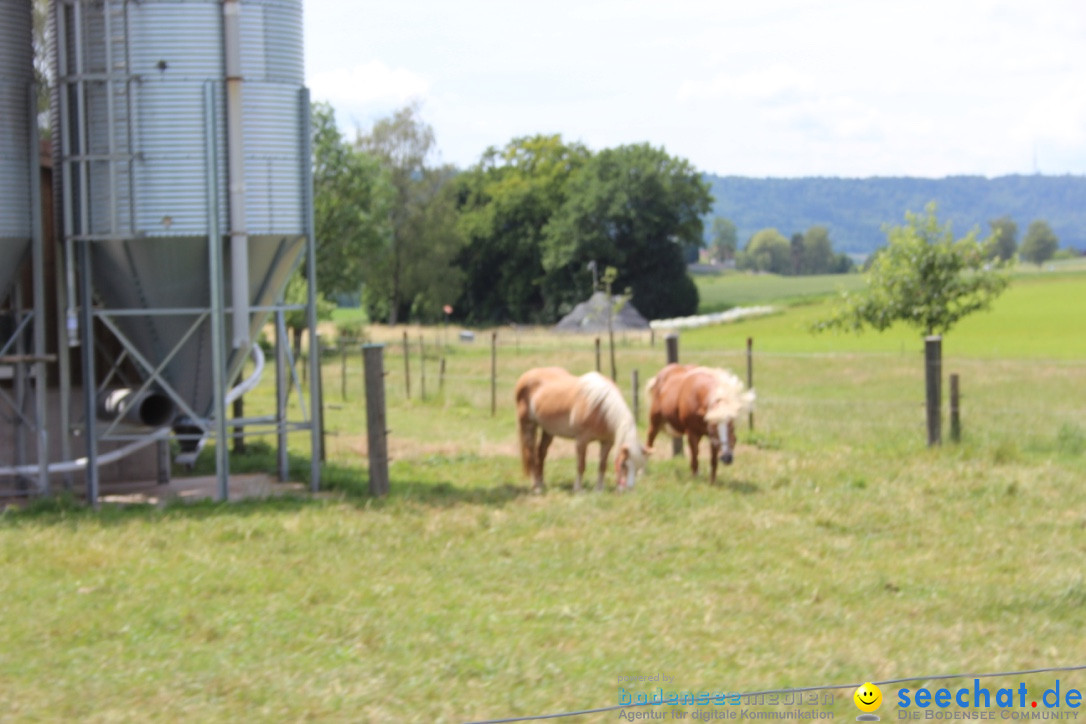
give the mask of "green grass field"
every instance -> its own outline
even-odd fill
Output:
[[[969,319],[946,337],[944,369],[963,378],[963,442],[930,449],[925,446],[920,336],[904,328],[881,335],[809,335],[806,326],[830,307],[809,297],[768,318],[681,332],[682,359],[743,370],[745,338],[753,337],[758,405],[753,432],[742,424],[736,461],[713,487],[670,456],[666,439],[632,494],[599,493],[572,494],[572,445],[557,442],[548,461],[546,496],[530,496],[517,459],[511,388],[520,371],[542,363],[583,371],[595,367],[594,340],[499,328],[497,412],[490,416],[489,334],[463,345],[449,329],[444,385],[437,391],[443,329],[411,329],[412,399],[405,399],[400,330],[368,330],[386,346],[392,490],[385,500],[368,498],[360,355],[348,354],[344,390],[339,357],[330,355],[324,370],[329,459],[323,480],[333,492],[317,499],[92,510],[61,500],[0,513],[0,593],[6,623],[0,633],[0,719],[16,721],[459,721],[557,712],[618,704],[622,676],[667,674],[678,691],[732,691],[1086,663],[1086,324],[1082,318],[1086,273],[1021,274],[991,312]],[[645,335],[619,335],[615,358],[628,400],[633,369],[643,383],[663,363],[663,345]],[[1024,681],[1037,695],[1059,678],[1064,689],[1086,687],[1086,674],[1067,673],[985,679],[990,690]],[[851,721],[857,714],[849,692],[838,692],[828,710]],[[417,335],[427,341],[427,400],[421,400]],[[306,474],[307,435],[290,438],[296,471]],[[270,383],[245,398],[254,412],[271,406]],[[258,451],[232,465],[272,470],[268,452]],[[779,285],[747,302],[806,297]],[[883,719],[897,719],[894,688],[884,688]],[[569,721],[620,721],[618,711]],[[927,685],[971,686],[966,678]]]

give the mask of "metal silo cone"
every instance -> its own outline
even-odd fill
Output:
[[[122,314],[105,315],[104,322],[135,349],[152,369],[160,369],[158,387],[169,386],[169,392],[192,409],[179,411],[182,416],[210,417],[214,405],[209,301],[211,294],[208,261],[208,239],[204,237],[101,242],[93,247],[92,267],[96,293],[106,309],[126,311]],[[249,298],[254,308],[273,306],[304,246],[304,237],[287,237],[262,237],[249,240]],[[230,349],[227,362],[227,384],[235,383],[251,349]],[[250,337],[255,342],[268,315],[264,310],[250,314]],[[228,300],[232,292],[229,275],[223,280]],[[230,250],[226,248],[223,268],[230,269]],[[147,315],[134,315],[126,312],[146,309]],[[227,311],[226,329],[231,327],[232,315]]]

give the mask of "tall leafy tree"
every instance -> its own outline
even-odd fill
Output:
[[[431,166],[430,159],[436,146],[432,128],[420,119],[418,105],[408,105],[374,124],[369,133],[357,136],[356,148],[374,155],[388,175],[392,190],[388,219],[390,230],[389,241],[379,255],[370,260],[375,273],[373,278],[368,278],[364,298],[372,318],[385,320],[393,324],[410,312],[421,294],[427,295],[428,285],[443,281],[432,275],[445,273],[432,263],[438,254],[448,260],[454,256],[454,250],[434,248],[434,243],[455,247],[459,237],[452,227],[454,215],[435,209],[449,202],[442,189],[452,176],[450,169]],[[445,229],[432,228],[435,223],[446,224]],[[424,273],[419,267],[430,268],[430,274]]]
[[[794,275],[807,274],[804,256],[804,235],[799,233],[794,233],[790,240],[790,248],[791,267],[787,273]]]
[[[803,236],[803,248],[801,269],[799,273],[809,275],[830,273],[835,270],[835,266],[837,262],[829,235],[829,231],[825,226],[815,225],[808,229]]]
[[[713,219],[710,232],[710,249],[713,256],[718,263],[723,263],[730,259],[734,258],[737,249],[738,239],[736,225],[729,219],[718,216]]]
[[[1007,261],[1013,259],[1017,249],[1018,228],[1016,222],[1010,217],[1006,215],[990,221],[991,236],[985,245],[984,250],[986,258]]]
[[[566,200],[568,179],[589,159],[589,152],[582,145],[564,143],[559,135],[538,135],[513,139],[502,150],[492,147],[485,152],[479,163],[459,176],[456,183],[460,215],[458,224],[466,243],[458,258],[458,264],[465,274],[463,291],[456,314],[474,322],[527,321],[550,321],[545,313],[541,280],[544,275],[542,260],[542,230]]]
[[[569,180],[565,203],[547,224],[543,232],[544,308],[553,316],[564,312],[590,292],[591,278],[587,263],[595,261],[598,269],[613,265],[618,271],[613,287],[632,290],[632,303],[648,318],[670,317],[695,313],[698,302],[697,290],[685,269],[684,250],[701,246],[703,233],[702,218],[709,210],[712,198],[702,177],[687,160],[676,158],[645,143],[608,149],[596,154]]]
[[[837,328],[858,331],[868,327],[881,331],[900,321],[916,328],[925,335],[944,334],[965,316],[988,308],[1009,283],[1001,268],[987,269],[976,230],[955,241],[949,224],[943,225],[938,222],[936,204],[927,205],[924,214],[906,213],[906,225],[888,228],[888,244],[877,252],[868,273],[866,288],[855,294],[845,294],[842,304],[831,318],[816,323],[814,331]]]
[[[748,242],[745,248],[737,258],[737,265],[739,269],[780,274],[789,274],[792,270],[792,245],[776,228],[767,228],[756,232]]]
[[[462,290],[464,274],[455,264],[463,246],[463,238],[457,227],[456,189],[453,180],[458,173],[451,165],[438,168],[426,170],[419,179],[420,198],[425,202],[412,219],[414,226],[408,235],[410,260],[403,268],[402,290],[411,318],[423,322],[435,322],[443,317],[443,307],[456,302]]]
[[[390,236],[389,217],[392,189],[387,175],[373,156],[356,150],[343,137],[336,125],[332,106],[316,102],[312,107],[314,210],[314,223],[316,240],[317,272],[321,293],[328,296],[359,291],[367,274],[375,278],[370,260],[377,258],[388,245]]]
[[[1030,224],[1025,237],[1019,250],[1020,255],[1023,259],[1039,266],[1053,257],[1059,246],[1059,239],[1046,221],[1036,220]]]

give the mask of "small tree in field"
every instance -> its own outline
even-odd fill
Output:
[[[906,213],[906,225],[888,228],[888,245],[877,252],[868,272],[867,287],[856,295],[846,295],[843,304],[830,319],[816,323],[815,330],[842,328],[859,332],[869,326],[881,331],[900,321],[916,328],[931,339],[926,341],[925,374],[929,446],[940,442],[942,348],[938,337],[963,318],[974,312],[986,309],[1007,286],[1008,279],[1000,266],[986,269],[982,243],[978,243],[976,229],[960,240],[954,240],[949,224],[939,225],[935,204],[930,203],[923,214]]]
[[[923,214],[906,213],[906,225],[888,228],[888,244],[877,252],[867,276],[867,287],[860,292],[844,296],[843,303],[829,319],[816,322],[812,330],[845,329],[858,332],[869,326],[881,332],[900,320],[926,335],[944,334],[961,319],[975,312],[987,309],[1009,282],[1002,265],[986,268],[982,244],[978,242],[976,230],[955,241],[949,224],[941,225],[937,220],[935,203],[930,203]]]

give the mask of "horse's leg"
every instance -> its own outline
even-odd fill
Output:
[[[721,443],[711,435],[709,436],[710,442],[710,476],[709,481],[710,485],[714,485],[716,481],[717,470],[721,447]]]
[[[701,437],[692,431],[687,434],[691,457],[690,460],[691,473],[696,476],[698,473],[698,448]]]
[[[544,464],[547,451],[553,439],[553,435],[542,429],[539,443],[535,469],[535,483],[533,487],[534,491],[540,493],[544,492]]]
[[[648,433],[646,447],[651,449],[653,446],[654,440],[663,426],[662,415],[656,414],[650,415]]]
[[[600,453],[598,479],[596,489],[601,492],[604,488],[604,483],[607,467],[607,462],[613,443],[602,441],[600,443]]]
[[[577,472],[574,485],[574,492],[580,492],[582,488],[583,476],[586,465],[587,442],[584,442],[578,439],[576,442]]]

